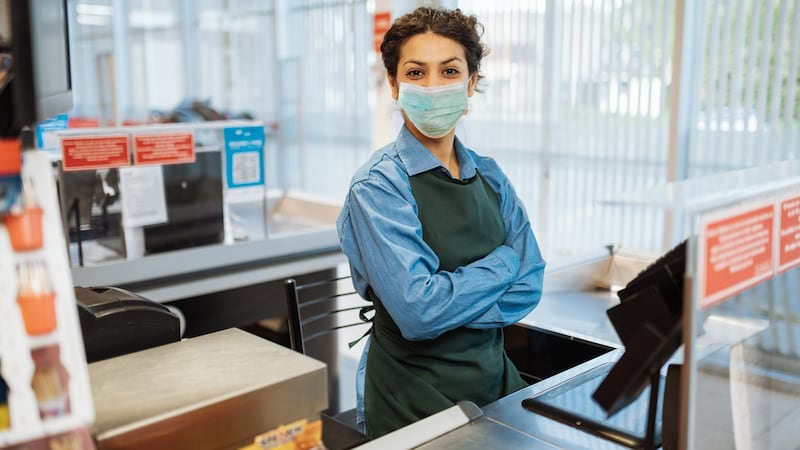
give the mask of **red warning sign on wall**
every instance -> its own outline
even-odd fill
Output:
[[[195,149],[192,133],[181,133],[138,135],[134,136],[134,161],[136,165],[190,163],[195,161]]]
[[[778,255],[778,270],[782,272],[787,270],[800,264],[800,195],[783,201],[780,204],[779,244]]]
[[[775,214],[773,204],[754,209],[723,219],[707,223],[703,229],[703,263],[704,270],[703,291],[700,307],[708,307],[725,299],[773,275],[774,271],[774,261],[773,254]]]
[[[380,53],[380,47],[383,41],[384,36],[391,26],[391,14],[388,10],[383,12],[376,12],[374,15],[374,46],[375,52]]]
[[[129,139],[127,135],[105,135],[101,136],[62,137],[62,162],[63,170],[70,171],[122,167],[130,165],[129,146]]]

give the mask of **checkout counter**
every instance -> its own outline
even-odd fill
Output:
[[[235,328],[96,362],[88,365],[97,417],[92,429],[101,449],[143,448],[169,441],[170,448],[184,448],[198,442],[218,448],[234,448],[231,443],[241,445],[259,433],[291,420],[318,416],[327,406],[325,365]],[[606,309],[620,302],[610,288],[624,284],[649,263],[649,259],[609,251],[564,264],[546,275],[548,289],[535,313],[507,330],[509,354],[532,385],[481,409],[467,402],[406,427],[389,436],[363,444],[360,448],[539,448],[602,449],[623,448],[615,444],[523,408],[521,401],[608,366],[619,358],[622,350],[613,328],[606,317]],[[331,449],[352,448],[364,440],[328,422],[326,442]],[[579,407],[596,407],[588,395],[584,398],[575,397]],[[101,290],[100,295],[119,297],[121,293]]]
[[[179,341],[167,332],[162,345],[142,351],[90,361],[89,372],[97,418],[91,429],[101,449],[146,448],[167,444],[171,448],[187,448],[203,443],[203,448],[238,448],[257,435],[292,420],[317,417],[327,406],[326,365],[236,328]],[[623,284],[646,266],[650,260],[606,251],[567,263],[545,274],[548,288],[538,308],[522,322],[506,329],[509,354],[532,385],[481,409],[467,402],[397,431],[395,435],[362,444],[363,448],[544,448],[597,449],[622,447],[522,408],[522,401],[617,360],[621,352],[619,341],[606,316],[606,309],[619,302],[610,288]],[[105,288],[89,290],[75,288],[79,307],[102,315],[103,311],[115,311],[108,316],[121,316],[120,311],[135,315],[143,299],[126,291]],[[353,448],[365,440],[330,422],[323,423],[326,443],[330,449]],[[160,309],[149,318],[130,315],[149,329],[157,322],[172,331],[175,326]],[[88,328],[84,332],[88,353],[105,339]]]
[[[524,400],[566,387],[569,392],[564,398],[564,405],[583,412],[601,414],[601,409],[591,400],[592,388],[624,353],[620,341],[605,311],[619,303],[615,289],[624,285],[654,260],[648,256],[627,254],[610,250],[561,263],[546,272],[544,296],[536,309],[522,321],[506,330],[508,353],[523,375],[534,384],[481,408],[471,403],[463,403],[357,448],[362,450],[415,448],[422,449],[578,449],[595,450],[629,448],[581,429],[582,423],[566,424],[527,409],[523,405]],[[609,422],[613,425],[633,427],[636,432],[644,433],[647,410],[647,394]]]

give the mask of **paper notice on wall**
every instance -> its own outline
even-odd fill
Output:
[[[119,169],[123,227],[130,228],[167,222],[167,213],[162,166],[138,166],[136,167],[128,167]]]

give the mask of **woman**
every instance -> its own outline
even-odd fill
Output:
[[[397,19],[385,35],[381,50],[393,96],[402,111],[404,124],[395,142],[377,151],[355,174],[337,225],[342,248],[349,260],[354,283],[360,294],[374,303],[375,313],[372,331],[359,368],[359,411],[365,414],[367,435],[377,437],[447,408],[459,401],[470,400],[481,407],[526,385],[504,351],[502,327],[518,321],[530,313],[540,300],[544,263],[523,206],[505,175],[492,159],[480,156],[463,145],[455,135],[455,124],[467,111],[467,99],[477,90],[480,60],[487,53],[480,40],[478,19],[460,12],[423,7]]]

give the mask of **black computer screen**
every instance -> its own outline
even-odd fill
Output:
[[[72,105],[72,88],[70,67],[67,0],[17,0],[10,2],[12,70],[14,74],[13,83],[16,120],[23,125],[30,125],[58,114],[70,112]]]
[[[144,228],[145,252],[149,254],[204,245],[222,243],[224,239],[224,221],[221,153],[217,151],[196,152],[196,161],[192,163],[167,165],[162,166],[168,218],[167,224],[148,226]]]

